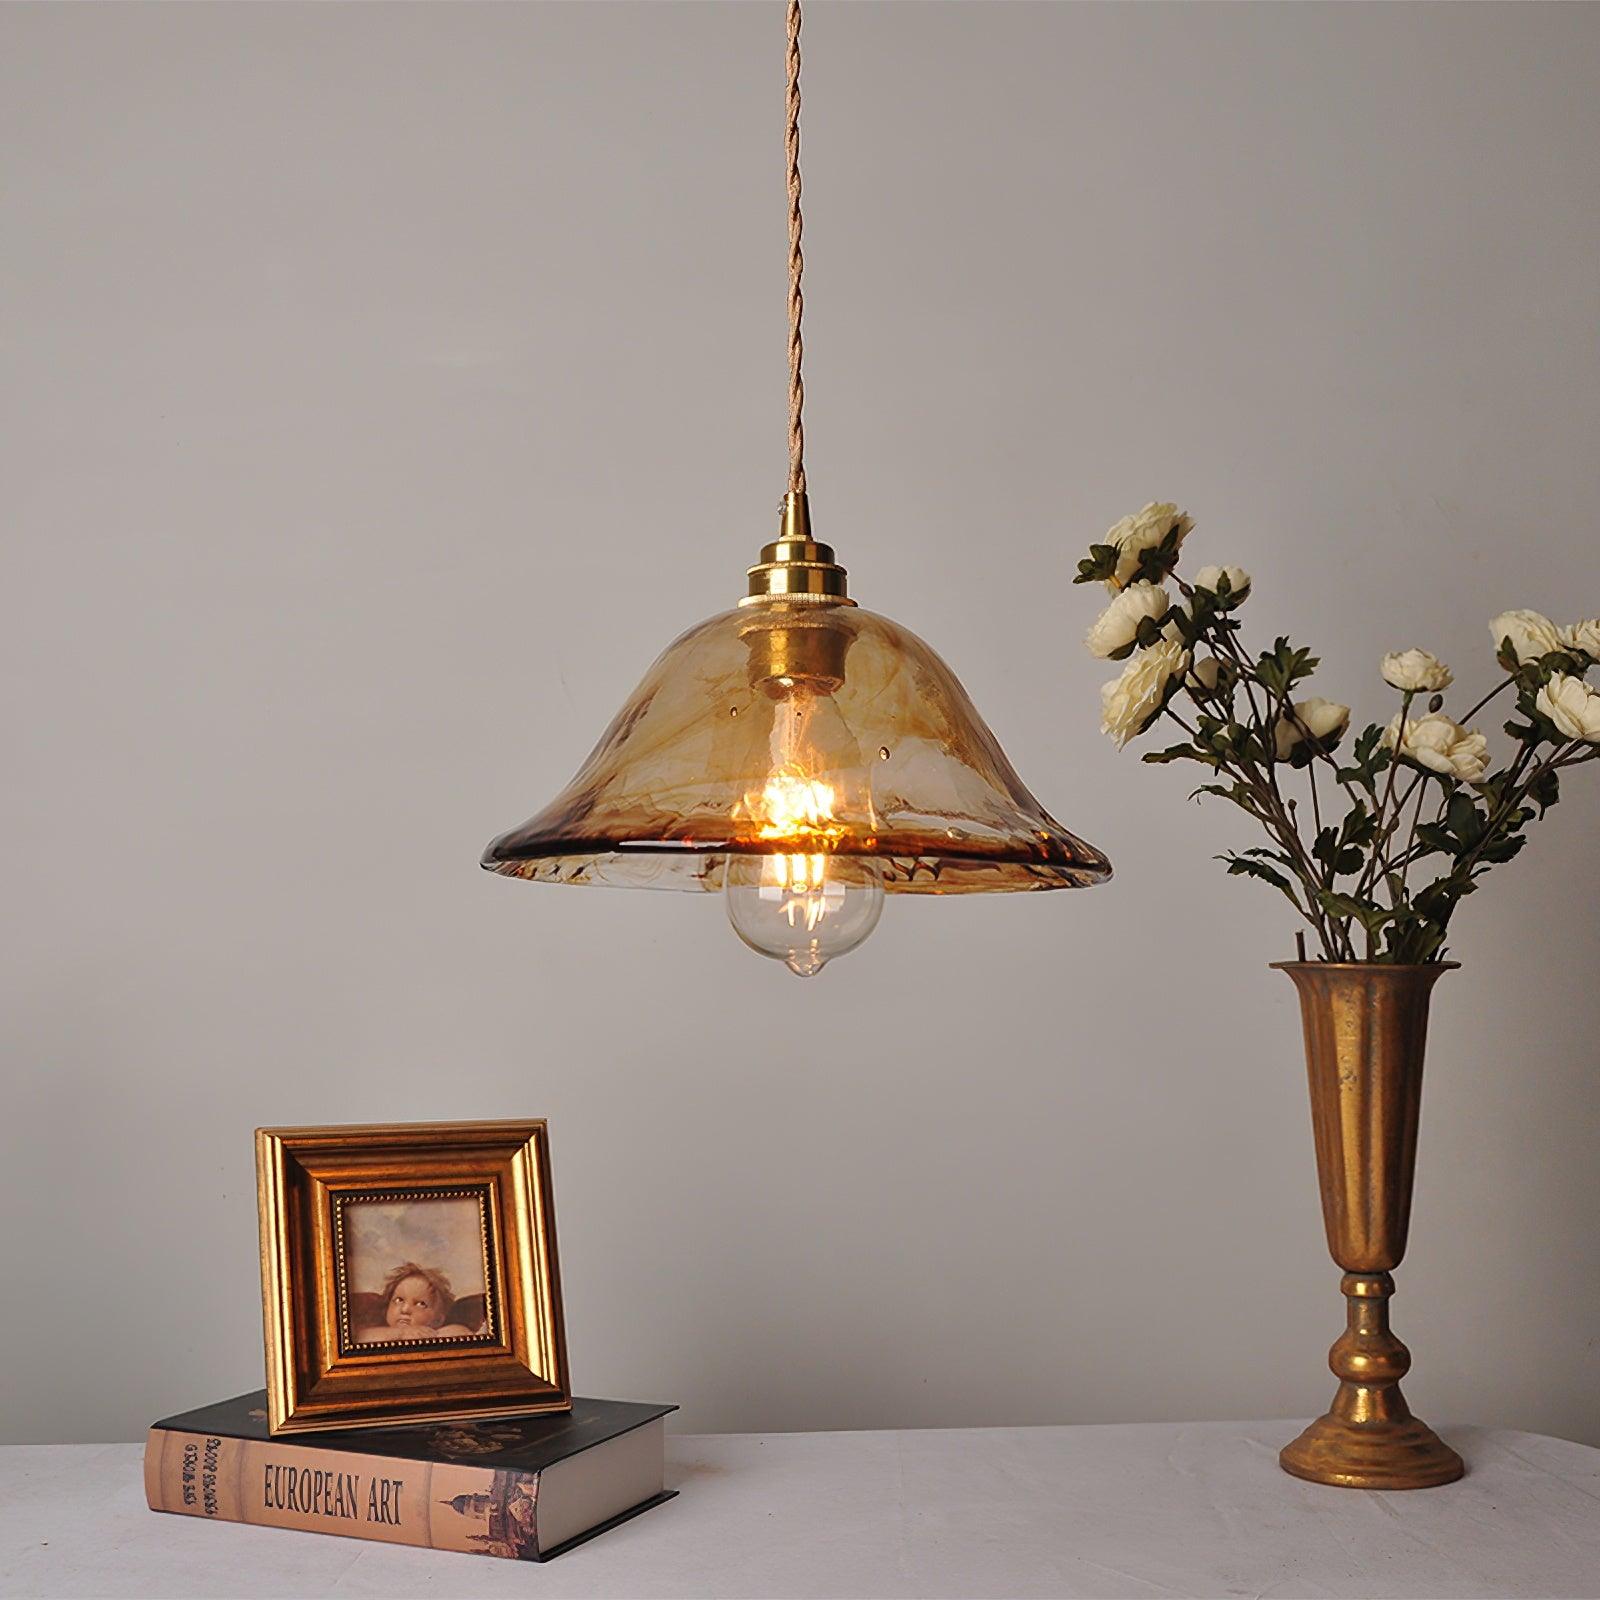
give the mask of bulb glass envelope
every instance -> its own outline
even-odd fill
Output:
[[[875,859],[890,893],[950,894],[1083,887],[1110,877],[1110,861],[1049,816],[1021,781],[953,673],[926,644],[898,625],[851,604],[767,599],[715,615],[680,636],[654,663],[568,786],[534,818],[490,843],[482,864],[496,873],[539,881],[718,891],[726,865],[733,856],[850,857]]]

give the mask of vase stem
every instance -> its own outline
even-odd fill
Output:
[[[1330,1414],[1355,1424],[1410,1421],[1411,1415],[1398,1384],[1411,1367],[1410,1351],[1389,1329],[1388,1302],[1394,1291],[1393,1278],[1387,1271],[1367,1274],[1346,1273],[1341,1280],[1341,1291],[1347,1298],[1347,1329],[1330,1350],[1329,1366],[1341,1383]]]
[[[1280,1463],[1288,1473],[1319,1483],[1375,1489],[1399,1489],[1435,1486],[1459,1479],[1465,1469],[1459,1456],[1410,1411],[1399,1384],[1412,1365],[1410,1351],[1389,1327],[1388,1302],[1395,1289],[1389,1272],[1345,1273],[1340,1286],[1347,1299],[1347,1328],[1330,1350],[1329,1366],[1341,1383],[1329,1411],[1280,1452]]]

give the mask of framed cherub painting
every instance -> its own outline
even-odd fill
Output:
[[[547,1130],[544,1121],[258,1129],[256,1142],[269,1424],[273,1433],[570,1410]]]

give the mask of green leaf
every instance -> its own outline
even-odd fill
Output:
[[[1479,855],[1479,860],[1485,863],[1497,864],[1509,861],[1517,855],[1527,842],[1524,835],[1512,833],[1483,847]]]
[[[1379,906],[1372,902],[1360,900],[1351,895],[1319,888],[1316,892],[1316,898],[1323,908],[1336,917],[1353,919],[1358,922],[1370,933],[1375,933],[1396,915],[1393,911]]]
[[[1539,659],[1538,666],[1541,677],[1546,682],[1555,674],[1582,676],[1590,664],[1586,656],[1576,655],[1564,649],[1546,654]]]
[[[1418,893],[1414,902],[1417,912],[1442,928],[1446,926],[1457,902],[1465,894],[1471,891],[1471,884],[1453,875],[1438,880]]]
[[[1151,764],[1166,764],[1174,761],[1188,759],[1202,762],[1214,768],[1217,764],[1217,758],[1208,753],[1197,750],[1192,744],[1183,743],[1170,746],[1163,750],[1146,752],[1142,756],[1142,761]]]
[[[1208,784],[1200,785],[1189,794],[1188,798],[1192,801],[1205,794],[1229,800],[1254,816],[1256,811],[1250,802],[1249,791],[1242,783],[1235,782],[1231,784]]]
[[[1470,794],[1466,790],[1458,788],[1451,794],[1446,813],[1446,826],[1465,850],[1470,849],[1478,843],[1487,827],[1487,816],[1480,810]]]
[[[1164,619],[1160,621],[1152,617],[1142,617],[1136,627],[1136,642],[1142,648],[1148,648],[1162,638]]]
[[[1342,784],[1361,784],[1370,789],[1375,788],[1377,777],[1391,765],[1392,757],[1388,750],[1379,747],[1384,729],[1372,723],[1358,737],[1352,749],[1352,765],[1337,769],[1336,777]]]
[[[1378,749],[1383,730],[1376,724],[1370,724],[1358,737],[1353,748],[1353,758],[1357,764],[1364,764],[1374,756]]]
[[[1160,546],[1147,547],[1140,552],[1137,568],[1133,581],[1148,581],[1155,584],[1162,584],[1176,567],[1179,559],[1177,546],[1170,533]]]
[[[1552,767],[1542,772],[1528,788],[1526,792],[1539,806],[1539,816],[1543,816],[1547,810],[1559,800],[1559,775]]]
[[[1228,871],[1230,875],[1248,875],[1269,883],[1282,890],[1287,890],[1290,886],[1288,880],[1280,873],[1260,861],[1239,856],[1230,858],[1224,857],[1217,858],[1228,860]]]
[[[1256,675],[1269,692],[1278,697],[1286,696],[1295,684],[1310,676],[1320,662],[1308,650],[1293,648],[1287,637],[1279,636],[1272,651],[1262,653],[1256,663]]]
[[[1115,574],[1120,557],[1119,547],[1111,544],[1094,544],[1089,547],[1088,558],[1078,563],[1077,575],[1073,580],[1074,584],[1110,580]]]
[[[1341,844],[1363,846],[1370,844],[1376,837],[1376,821],[1363,802],[1357,801],[1344,818],[1340,831]]]
[[[1225,855],[1214,858],[1228,862],[1228,875],[1246,875],[1267,883],[1286,895],[1292,902],[1298,904],[1289,880],[1273,868],[1261,861],[1244,855]]]
[[[1241,757],[1256,767],[1263,769],[1272,763],[1266,746],[1257,732],[1253,729],[1234,724],[1232,728],[1236,746]]]
[[[1268,859],[1278,861],[1294,870],[1296,866],[1294,859],[1282,850],[1270,847],[1253,847],[1237,853],[1243,856]]]
[[[1202,639],[1202,629],[1182,606],[1171,606],[1165,615],[1162,625],[1164,630],[1170,627],[1174,629],[1186,647],[1192,651]]]
[[[1446,936],[1444,927],[1408,913],[1399,917],[1387,932],[1385,950],[1387,958],[1393,963],[1419,964],[1432,960],[1441,947]]]

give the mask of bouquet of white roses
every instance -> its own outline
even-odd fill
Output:
[[[1192,519],[1171,504],[1152,504],[1115,525],[1078,565],[1077,583],[1103,582],[1113,597],[1085,637],[1092,655],[1128,663],[1102,690],[1102,728],[1121,747],[1165,718],[1182,731],[1183,740],[1143,756],[1150,763],[1196,762],[1217,775],[1194,792],[1231,800],[1263,825],[1271,844],[1222,856],[1230,873],[1250,875],[1279,889],[1314,930],[1326,960],[1422,963],[1441,960],[1454,908],[1486,871],[1521,851],[1527,825],[1559,800],[1559,772],[1600,758],[1600,693],[1584,680],[1600,659],[1600,619],[1558,626],[1536,612],[1513,609],[1488,625],[1503,677],[1457,721],[1443,709],[1452,671],[1427,651],[1413,648],[1384,657],[1380,673],[1401,702],[1387,725],[1370,724],[1341,755],[1351,716],[1349,707],[1295,691],[1314,673],[1319,659],[1280,636],[1269,650],[1253,654],[1243,643],[1238,611],[1251,594],[1251,577],[1236,566],[1205,566],[1188,582],[1175,576]],[[1492,772],[1488,738],[1466,725],[1509,690],[1517,712],[1503,727],[1513,752]]]

